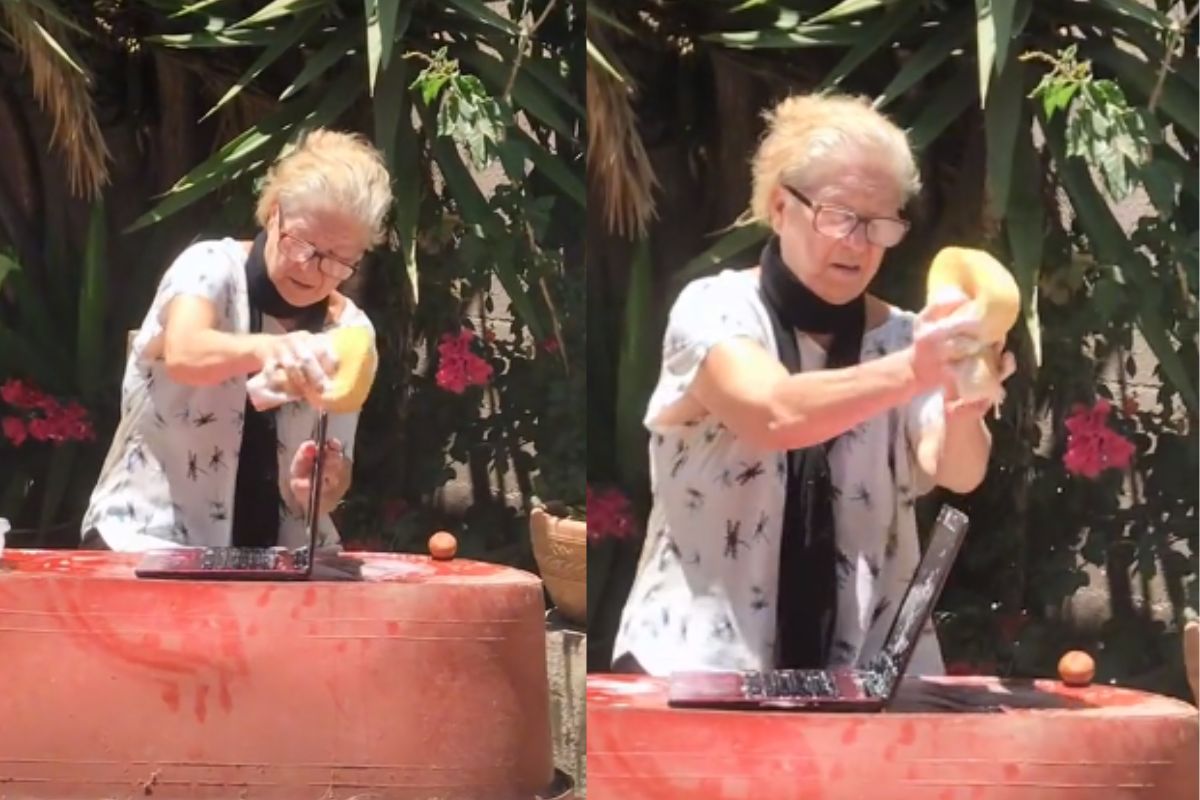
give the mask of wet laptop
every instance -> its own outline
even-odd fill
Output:
[[[316,552],[319,511],[319,490],[322,484],[325,448],[328,426],[328,413],[320,413],[316,437],[317,449],[307,507],[306,517],[309,539],[307,546],[299,548],[193,547],[147,551],[134,571],[141,578],[271,581],[301,581],[314,579],[314,564],[320,569],[322,578],[354,578],[352,566],[361,562],[332,554],[326,559]],[[338,574],[339,569],[351,568],[348,574]]]
[[[908,666],[920,636],[935,607],[968,528],[968,518],[963,512],[944,505],[938,515],[927,548],[902,601],[881,653],[865,667],[821,669],[779,669],[756,671],[736,671],[678,672],[669,676],[668,705],[675,707],[733,709],[833,711],[881,711],[890,702]]]

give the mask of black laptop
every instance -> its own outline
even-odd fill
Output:
[[[318,553],[316,546],[319,515],[319,491],[322,484],[325,448],[328,426],[328,415],[323,411],[319,416],[316,440],[318,449],[314,464],[306,515],[309,538],[307,546],[294,549],[279,548],[203,547],[174,548],[148,551],[134,570],[139,578],[272,581],[300,581],[318,579],[361,580],[361,561],[334,553]]]
[[[900,606],[881,653],[866,668],[800,669],[782,669],[755,671],[737,671],[677,672],[669,677],[668,705],[677,707],[767,710],[771,709],[825,711],[879,711],[887,706],[907,669],[920,635],[936,604],[968,528],[968,518],[963,512],[944,505],[938,515],[929,544]]]

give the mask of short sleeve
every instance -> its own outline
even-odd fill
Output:
[[[727,272],[714,277],[697,280],[686,286],[671,309],[663,342],[661,371],[658,383],[651,397],[644,421],[647,428],[656,432],[661,426],[655,422],[664,411],[685,396],[709,351],[718,344],[736,338],[746,338],[770,349],[773,345],[765,312],[757,295],[757,283],[748,274]]]
[[[229,329],[231,308],[236,285],[233,270],[238,266],[218,241],[206,241],[191,245],[180,254],[167,270],[160,282],[154,302],[138,336],[138,341],[142,346],[161,335],[165,327],[166,312],[172,300],[181,296],[199,297],[212,303],[217,311],[218,328]]]

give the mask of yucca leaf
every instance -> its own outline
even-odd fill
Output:
[[[169,18],[174,19],[195,13],[222,2],[226,2],[226,0],[198,0],[200,1],[186,6],[171,14]]]
[[[319,12],[310,11],[297,17],[273,39],[271,43],[227,91],[222,96],[215,105],[200,118],[201,123],[227,104],[273,63],[303,39],[319,19]]]
[[[83,274],[78,296],[78,314],[76,356],[76,371],[78,387],[85,401],[92,402],[96,400],[100,392],[107,363],[107,352],[104,323],[107,304],[107,220],[102,197],[94,203],[91,212],[83,261]]]
[[[878,108],[883,108],[914,86],[922,79],[949,60],[952,52],[966,42],[972,32],[967,17],[961,17],[947,25],[939,34],[928,39],[926,43],[909,58],[873,104]]]
[[[700,36],[701,40],[713,42],[732,48],[749,50],[764,49],[787,49],[829,47],[843,47],[857,42],[862,33],[862,26],[838,25],[810,25],[806,24],[789,30],[767,29],[748,31],[724,31],[711,33]]]
[[[819,88],[825,89],[835,86],[869,58],[887,47],[897,33],[916,17],[921,7],[918,2],[901,2],[890,6],[872,22],[864,25],[857,44],[846,54],[822,81]]]
[[[1025,102],[1025,82],[1024,63],[1015,58],[1002,75],[998,77],[984,109],[984,120],[987,149],[987,183],[992,207],[998,210],[1007,208],[1009,192],[1015,167],[1013,156],[1019,126],[1024,116],[1022,112]]]
[[[995,59],[997,46],[997,37],[996,22],[993,13],[993,0],[975,0],[976,14],[977,66],[979,85],[979,96],[981,106],[985,103]]]
[[[30,18],[29,22],[33,27],[37,33],[49,46],[70,68],[81,75],[86,75],[86,72],[68,51],[64,45],[60,44],[50,32],[36,19]]]
[[[590,38],[586,40],[586,48],[589,58],[598,64],[620,82],[624,84],[628,84],[628,79],[625,74],[606,57]]]
[[[858,15],[886,4],[881,0],[841,0],[843,1],[809,19],[806,24],[812,25],[832,20],[837,20]]]
[[[760,245],[768,236],[770,232],[766,227],[755,223],[747,223],[733,228],[722,235],[718,240],[672,275],[672,284],[680,288],[691,281],[713,273],[732,258]]]
[[[586,207],[586,186],[578,174],[567,166],[563,155],[551,153],[522,131],[516,130],[515,137],[527,144],[527,154],[537,170],[553,183],[566,195],[573,200],[581,207]]]
[[[1023,317],[1033,345],[1036,363],[1041,366],[1041,329],[1038,312],[1037,292],[1045,239],[1043,199],[1040,195],[1043,179],[1032,137],[1028,105],[1016,110],[1016,119],[1011,127],[1019,133],[1010,151],[1011,166],[1006,205],[995,208],[1005,208],[1005,230],[1012,259],[1010,268],[1021,291],[1023,303]],[[1015,73],[1004,76],[1006,81],[1011,81],[1015,74]],[[1015,62],[1010,69],[1021,65]]]
[[[1169,30],[1171,26],[1170,19],[1151,5],[1142,3],[1135,0],[1095,0],[1100,5],[1105,6],[1122,15],[1130,17],[1163,31]]]
[[[299,73],[280,95],[281,102],[290,98],[306,87],[314,80],[319,77],[340,59],[352,54],[359,39],[358,32],[350,26],[344,26],[309,59]]]
[[[966,68],[956,72],[928,97],[919,102],[920,112],[908,127],[908,136],[913,148],[919,151],[923,150],[935,141],[971,104],[977,96],[977,84],[974,76]]]
[[[653,383],[654,358],[648,358],[647,354],[658,352],[659,348],[652,339],[653,313],[653,267],[650,257],[650,241],[642,238],[635,246],[631,263],[621,331],[617,371],[616,428],[616,454],[618,475],[624,485],[639,485],[646,477],[646,433],[642,419]]]
[[[143,41],[178,49],[205,49],[235,47],[256,47],[269,46],[276,34],[273,30],[265,28],[248,28],[234,30],[193,32],[182,34],[153,35],[145,37]]]
[[[60,518],[56,519],[56,514],[61,514],[63,500],[72,475],[72,469],[78,453],[78,444],[71,442],[64,442],[53,448],[43,487],[42,503],[39,518],[39,530],[44,531],[57,522],[65,521]]]
[[[253,14],[235,23],[226,30],[232,30],[257,26],[287,16],[297,16],[315,9],[321,9],[329,5],[329,0],[274,0]]]
[[[480,0],[447,0],[447,4],[455,7],[460,12],[468,18],[496,29],[504,33],[515,36],[519,33],[516,25],[511,21],[501,16],[491,9]]]

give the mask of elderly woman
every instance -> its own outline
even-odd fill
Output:
[[[191,244],[168,268],[132,345],[123,382],[122,417],[82,524],[84,546],[130,551],[173,546],[301,546],[307,543],[304,514],[316,446],[312,440],[319,411],[311,402],[334,367],[315,334],[352,325],[374,330],[365,314],[337,289],[355,273],[366,252],[384,239],[383,221],[391,202],[389,177],[379,153],[358,136],[317,129],[273,166],[259,196],[256,215],[261,231],[252,242],[228,238]],[[321,507],[332,508],[349,488],[357,414],[330,414]],[[298,399],[275,409],[260,412],[248,397],[247,378],[268,368],[270,392]],[[325,513],[319,519],[319,544],[332,547],[339,536]]]
[[[784,100],[768,117],[768,130],[753,163],[752,214],[774,231],[755,268],[698,280],[685,287],[670,313],[660,374],[644,420],[649,430],[653,502],[644,549],[615,643],[614,669],[664,675],[676,670],[862,665],[878,653],[920,556],[913,501],[935,483],[961,493],[974,489],[984,477],[991,441],[983,420],[989,402],[963,403],[951,388],[952,337],[972,334],[977,323],[953,313],[964,299],[942,301],[914,316],[866,293],[888,249],[901,241],[910,227],[899,212],[919,190],[919,176],[904,133],[864,101],[842,96],[798,96]],[[914,657],[912,671],[928,674],[943,671],[936,637],[927,628]],[[1003,376],[1012,373],[1012,358],[1004,354]]]

